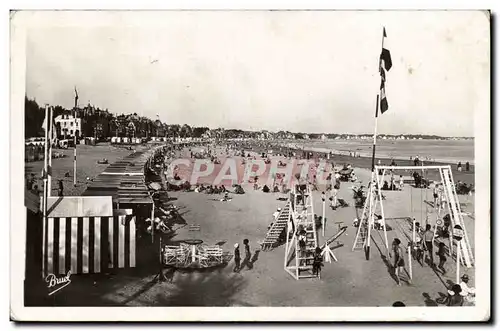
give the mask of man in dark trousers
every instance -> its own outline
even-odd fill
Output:
[[[64,190],[63,182],[64,181],[60,180],[58,182],[58,196],[62,197],[63,195],[63,188]]]
[[[426,228],[426,229],[423,236],[425,244],[425,250],[429,255],[429,259],[431,267],[434,267],[433,254],[433,244],[434,234],[431,229],[431,225],[427,223]],[[425,258],[424,256],[424,260],[425,262]]]
[[[251,261],[251,256],[249,244],[249,240],[248,239],[244,239],[243,241],[244,247],[245,257],[241,266],[241,269],[243,269],[246,265],[248,269],[252,269],[252,265],[250,259]]]
[[[240,269],[240,262],[241,260],[239,248],[239,244],[237,243],[233,246],[235,247],[234,252],[234,256],[235,266],[233,270],[233,272],[238,272]]]

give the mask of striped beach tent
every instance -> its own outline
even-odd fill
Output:
[[[67,197],[49,197],[48,202],[47,222],[43,232],[43,274],[64,275],[69,271],[73,274],[99,273],[110,269],[136,267],[136,226],[135,217],[130,210],[113,210],[112,196],[93,196]]]

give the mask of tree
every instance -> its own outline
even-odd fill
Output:
[[[179,136],[181,127],[179,124],[168,125],[169,136],[173,137],[174,138]]]
[[[192,137],[197,138],[201,138],[209,129],[208,127],[194,127],[192,130]]]
[[[192,133],[192,130],[190,126],[186,124],[185,124],[181,127],[180,131],[180,135],[185,138],[186,137],[190,137]]]

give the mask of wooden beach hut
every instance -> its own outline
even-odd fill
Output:
[[[112,269],[133,268],[136,264],[136,221],[130,210],[113,210],[112,196],[74,197],[67,197],[49,197],[47,201],[48,209],[46,226],[43,232],[43,274],[66,275],[70,270],[72,274],[81,274],[98,273]]]

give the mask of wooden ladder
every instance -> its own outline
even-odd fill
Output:
[[[352,251],[360,250],[364,248],[365,246],[368,233],[368,228],[369,224],[368,223],[369,217],[368,206],[370,202],[369,199],[374,199],[371,191],[372,187],[370,186],[360,219],[358,220],[359,224],[358,223],[358,228],[352,249]],[[372,200],[373,204],[374,200]]]
[[[465,266],[469,268],[474,264],[474,256],[471,248],[466,229],[464,222],[462,213],[460,209],[459,199],[456,192],[455,185],[451,170],[451,166],[447,169],[441,169],[440,174],[443,182],[445,194],[447,198],[450,215],[452,226],[459,225],[463,230],[463,236],[462,240],[456,243],[457,247],[460,247],[461,251],[461,255]],[[451,239],[453,235],[453,229],[451,229],[450,233]]]
[[[298,240],[295,241],[295,248],[296,252],[295,256],[296,262],[296,279],[311,278],[317,278],[317,276],[313,274],[313,267],[314,253],[317,246],[318,248],[318,243],[317,234],[314,217],[314,209],[312,195],[309,184],[305,193],[305,206],[297,205],[298,213],[302,216],[297,223],[297,228],[302,227],[306,233],[306,243],[305,250],[301,253]],[[302,212],[299,208],[303,208]]]
[[[282,237],[283,232],[286,231],[287,225],[291,216],[291,203],[289,200],[277,218],[268,231],[264,240],[261,244],[261,248],[263,251],[270,250],[277,246],[279,243],[280,237]]]

